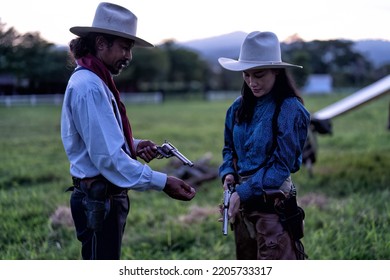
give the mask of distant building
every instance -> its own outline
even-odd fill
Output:
[[[332,84],[333,82],[332,77],[328,74],[312,74],[311,76],[310,74],[305,85],[302,89],[301,88],[302,93],[309,94],[328,94],[333,92],[333,88]]]
[[[15,75],[11,74],[0,74],[0,95],[17,95],[19,90],[22,88],[27,88],[29,85],[29,79],[25,78],[21,79],[18,79]]]
[[[6,95],[13,94],[15,90],[17,84],[17,80],[15,76],[11,74],[0,74],[0,95]]]

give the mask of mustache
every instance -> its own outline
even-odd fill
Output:
[[[120,63],[121,64],[123,68],[127,68],[129,66],[130,62],[130,60],[121,60]]]

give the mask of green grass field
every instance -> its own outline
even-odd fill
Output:
[[[390,98],[388,95],[333,120],[333,135],[318,135],[319,153],[312,178],[304,167],[292,177],[298,188],[299,201],[306,211],[304,244],[310,259],[319,260],[367,260],[390,259],[390,188],[390,132],[387,128]],[[68,164],[60,138],[60,107],[37,106],[33,107],[0,107],[0,260],[44,260],[80,259],[80,247],[74,232],[68,210],[69,194],[65,190],[71,183]],[[201,185],[197,190],[197,196],[190,202],[173,201],[161,192],[130,192],[131,208],[124,237],[122,259],[145,260],[155,259],[166,260],[211,260],[234,259],[233,235],[223,236],[219,221],[218,205],[223,197],[219,178]],[[217,168],[220,163],[223,140],[224,115],[230,101],[209,102],[189,100],[168,102],[158,105],[126,105],[136,138],[148,138],[159,144],[167,139],[191,160],[197,160],[207,153],[212,153],[211,164]],[[341,93],[329,96],[305,97],[306,106],[312,113],[344,97]],[[169,163],[167,158],[149,163],[155,170],[162,170]]]

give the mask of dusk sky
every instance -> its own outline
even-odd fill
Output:
[[[156,44],[168,39],[172,39],[182,42],[211,37],[238,31],[248,32],[255,31],[271,31],[277,34],[281,41],[295,34],[307,41],[313,40],[344,39],[356,40],[363,39],[377,39],[390,40],[390,0],[358,0],[354,1],[340,0],[329,0],[325,1],[305,0],[266,1],[256,0],[135,0],[128,1],[117,0],[112,2],[123,6],[131,10],[138,18],[138,26],[137,35],[143,39]],[[19,33],[34,32],[39,32],[42,38],[52,43],[65,45],[75,37],[68,29],[73,26],[91,26],[96,8],[100,0],[70,0],[58,1],[36,0],[13,0],[1,2],[0,7],[0,21],[8,27],[14,27]]]

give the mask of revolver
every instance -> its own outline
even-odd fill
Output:
[[[223,204],[223,220],[222,231],[225,236],[228,234],[228,230],[229,220],[228,213],[230,198],[233,192],[235,191],[234,186],[235,185],[229,184],[228,183],[228,188],[224,191]]]
[[[165,141],[161,146],[157,146],[157,153],[156,158],[158,159],[165,158],[169,158],[173,156],[177,157],[180,161],[182,161],[184,165],[187,165],[191,167],[194,165],[193,162],[188,159],[182,154],[180,153],[176,147],[175,147],[169,142],[165,140]]]

